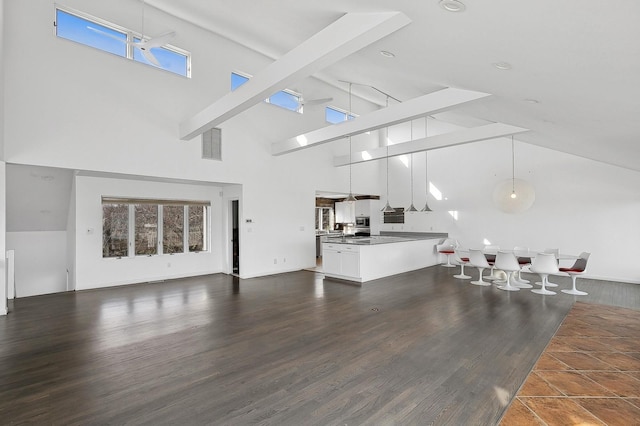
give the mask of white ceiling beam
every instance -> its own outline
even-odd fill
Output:
[[[410,19],[400,12],[380,12],[378,13],[350,13],[346,14],[278,59],[237,89],[227,94],[192,117],[182,122],[179,131],[181,140],[188,140],[213,128],[289,86],[385,37],[410,23]]]
[[[530,129],[523,128],[502,123],[492,123],[486,125],[452,132],[392,145],[388,146],[388,152],[390,157],[414,153],[486,140],[525,132]],[[351,164],[358,163],[380,159],[387,157],[387,147],[382,147],[371,150],[355,152],[351,154]],[[334,157],[334,166],[341,166],[348,165],[350,160],[349,155]]]
[[[471,101],[490,96],[486,93],[454,88],[447,88],[441,90],[359,116],[352,120],[334,125],[330,125],[290,139],[272,144],[272,155],[280,155],[315,146],[343,138],[412,120],[421,117],[441,112]]]

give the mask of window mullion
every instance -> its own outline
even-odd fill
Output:
[[[164,254],[164,249],[163,245],[164,239],[164,218],[163,220],[164,213],[164,209],[162,205],[158,205],[157,234],[157,254],[160,255]]]
[[[188,253],[189,251],[189,246],[188,248],[189,240],[189,206],[185,204],[184,208],[183,221],[183,253]]]
[[[134,258],[135,256],[135,209],[133,204],[129,204],[128,207],[128,258]]]

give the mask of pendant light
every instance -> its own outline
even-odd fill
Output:
[[[524,180],[515,178],[515,141],[513,136],[511,136],[512,172],[512,176],[498,183],[494,189],[493,194],[493,200],[496,207],[504,213],[513,214],[521,213],[529,209],[535,203],[535,189],[532,184]]]
[[[386,127],[386,141],[385,139],[386,147],[386,197],[387,201],[385,205],[381,211],[387,213],[395,212],[394,208],[390,206],[389,201],[389,135],[389,129],[390,128]],[[387,108],[389,101],[389,97],[387,94],[386,103]]]
[[[355,202],[358,199],[353,195],[352,190],[352,146],[351,135],[348,136],[349,148],[349,192],[348,196],[345,201],[351,203]],[[349,83],[349,111],[347,117],[347,121],[351,115],[352,111],[351,112],[352,106],[352,96],[351,91],[352,87],[352,83]]]
[[[426,197],[425,206],[419,211],[424,212],[432,212],[432,211],[428,205],[429,186],[428,173],[428,151],[425,151],[425,174],[426,188],[425,186]],[[428,117],[425,117],[425,140],[427,137],[427,125]]]
[[[411,153],[410,160],[410,180],[411,184],[410,188],[411,192],[411,202],[410,206],[406,209],[405,208],[405,212],[415,212],[419,211],[415,208],[413,201],[413,153]],[[411,120],[410,135],[410,140],[413,141],[413,120]]]
[[[511,139],[512,160],[512,191],[509,197],[513,199],[517,198],[517,195],[515,191],[515,165],[514,144],[514,139],[512,134]]]

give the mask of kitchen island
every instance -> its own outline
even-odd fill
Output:
[[[340,279],[360,283],[388,276],[432,266],[438,264],[438,254],[434,247],[443,239],[439,237],[432,237],[428,236],[384,236],[331,238],[323,243],[323,272],[326,277]]]

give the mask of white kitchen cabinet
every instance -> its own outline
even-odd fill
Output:
[[[351,202],[352,203],[346,202],[335,202],[335,209],[336,223],[355,223],[355,203]]]
[[[336,244],[324,244],[323,251],[323,273],[338,277],[343,277],[347,279],[353,279],[358,280],[360,276],[360,267],[359,246]]]
[[[358,217],[370,217],[371,215],[371,200],[367,199],[368,200],[357,200],[355,203],[355,216]]]
[[[358,244],[356,239],[351,243],[323,243],[323,272],[326,276],[361,283],[389,276],[432,266],[438,264],[438,254],[434,247],[439,243],[441,239],[402,239],[398,241],[385,243],[385,239],[393,237],[373,237]],[[380,243],[371,243],[375,239]]]

